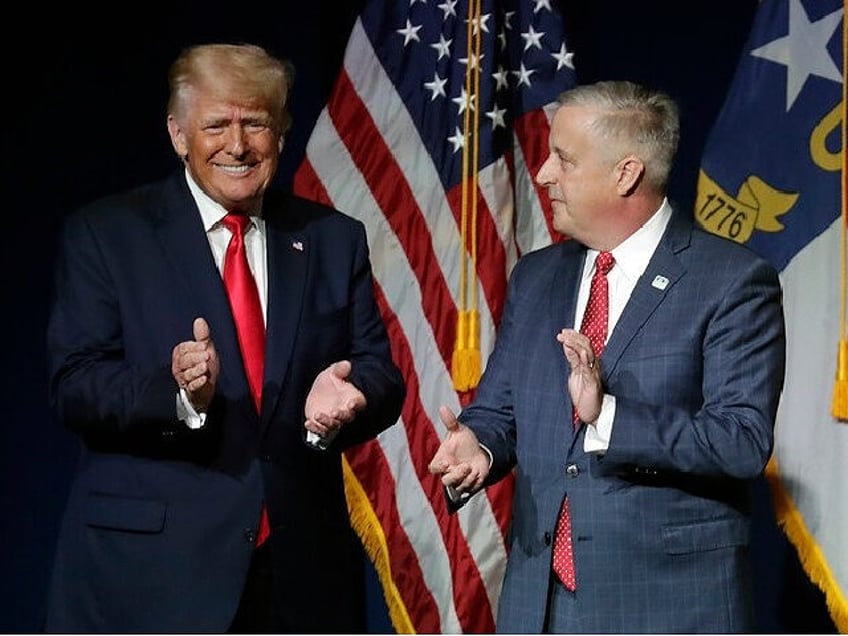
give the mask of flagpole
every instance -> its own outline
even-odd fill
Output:
[[[460,223],[461,238],[460,253],[461,265],[456,336],[452,358],[451,371],[454,389],[464,393],[476,387],[481,373],[481,359],[476,287],[476,234],[478,187],[477,172],[479,167],[478,150],[479,104],[474,104],[479,98],[480,72],[479,61],[481,32],[480,15],[481,11],[480,0],[470,0],[467,24],[467,59],[465,77],[466,104],[463,119],[462,189]],[[471,252],[471,266],[469,275],[468,251]],[[472,108],[475,109],[472,127]],[[468,300],[470,286],[471,304]],[[471,238],[469,246],[469,231]]]
[[[840,288],[839,339],[837,356],[836,375],[831,407],[831,415],[836,419],[844,421],[848,420],[848,334],[846,334],[846,233],[848,226],[848,176],[846,153],[846,140],[848,136],[846,121],[848,114],[848,90],[845,79],[846,61],[848,57],[848,28],[845,17],[848,6],[848,0],[844,2],[842,27],[843,35],[842,90],[842,111],[841,134],[842,145],[841,180],[841,215],[840,250],[841,263],[840,268]]]
[[[481,0],[474,0],[475,7],[474,68],[474,92],[476,101],[473,117],[474,121],[473,138],[472,205],[470,230],[471,234],[471,255],[470,302],[468,332],[468,389],[476,388],[481,374],[480,330],[477,290],[477,229],[479,185],[478,181],[479,173],[479,113],[482,106],[480,98],[480,79],[482,71],[481,46],[482,32],[482,13]]]

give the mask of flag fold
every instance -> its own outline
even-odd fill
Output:
[[[394,357],[405,378],[408,394],[399,422],[373,441],[345,452],[345,478],[352,522],[377,569],[397,632],[463,633],[492,632],[506,559],[506,536],[513,482],[509,478],[477,495],[455,515],[448,511],[440,479],[428,473],[428,465],[446,431],[437,414],[442,403],[457,412],[470,399],[491,348],[504,303],[507,276],[520,254],[553,242],[544,192],[536,187],[533,176],[546,158],[550,117],[557,95],[575,83],[573,60],[565,42],[561,17],[547,0],[446,0],[440,3],[417,0],[368,0],[352,29],[339,76],[309,138],[305,158],[295,174],[295,193],[329,204],[363,222],[368,234],[378,302],[390,335]]]
[[[843,74],[845,48],[844,5],[842,0],[771,0],[761,2],[724,106],[708,138],[703,154],[694,214],[707,230],[746,244],[770,260],[780,271],[787,328],[787,373],[775,429],[775,449],[767,471],[778,522],[796,549],[806,573],[823,591],[834,623],[842,633],[848,631],[848,560],[847,556],[848,510],[844,494],[848,478],[848,425],[831,412],[832,400],[839,396],[840,352],[845,336],[845,106]]]

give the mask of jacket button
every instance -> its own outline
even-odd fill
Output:
[[[546,531],[543,538],[546,546],[550,546],[552,541],[552,537],[551,533]]]
[[[251,528],[245,528],[243,532],[245,541],[251,544],[255,543],[257,538],[255,530]]]
[[[574,464],[570,464],[566,466],[566,475],[572,478],[577,477],[579,473],[578,465]]]

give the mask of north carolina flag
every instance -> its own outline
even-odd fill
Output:
[[[519,255],[555,240],[545,210],[547,194],[537,190],[532,179],[547,154],[550,112],[558,94],[575,83],[573,60],[564,40],[561,17],[546,0],[370,0],[355,23],[334,89],[312,132],[304,161],[295,175],[296,193],[327,203],[363,221],[368,231],[377,297],[408,392],[400,421],[373,441],[345,453],[345,475],[351,519],[378,571],[395,629],[402,633],[492,632],[505,564],[512,481],[506,480],[473,499],[457,513],[449,516],[440,480],[426,469],[446,431],[437,414],[442,403],[457,411],[471,398],[491,347],[503,307],[507,278]]]
[[[694,213],[704,228],[746,244],[769,259],[781,271],[788,335],[785,385],[776,423],[774,456],[767,470],[778,522],[796,549],[808,577],[822,589],[834,623],[843,634],[848,628],[848,423],[832,413],[838,354],[845,333],[845,226],[844,161],[845,124],[843,0],[762,0],[727,99],[705,146]]]

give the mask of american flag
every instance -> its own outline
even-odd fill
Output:
[[[442,403],[457,412],[471,397],[492,344],[503,307],[507,277],[519,255],[555,241],[545,210],[549,201],[532,179],[547,154],[549,123],[557,94],[576,83],[571,51],[566,48],[561,17],[549,0],[375,0],[367,2],[352,30],[334,89],[312,132],[293,184],[296,193],[331,205],[363,221],[368,231],[377,298],[389,331],[394,356],[407,382],[408,394],[399,422],[373,441],[346,452],[343,464],[352,521],[377,569],[397,632],[461,633],[492,632],[506,559],[512,480],[508,479],[476,496],[456,514],[449,515],[440,480],[426,469],[446,431],[437,414]]]

